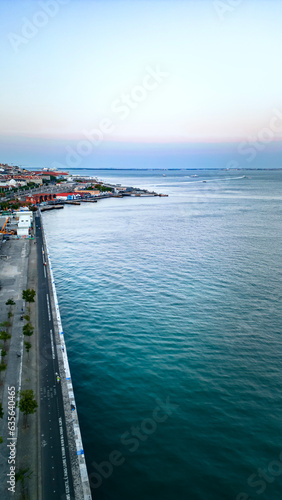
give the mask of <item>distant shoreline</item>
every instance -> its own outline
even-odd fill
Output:
[[[106,171],[104,170],[113,171],[161,171],[159,172],[166,171],[225,171],[229,172],[236,171],[282,171],[282,168],[240,168],[238,167],[233,169],[219,168],[185,168],[187,169],[181,168],[140,168],[82,168],[69,168],[68,166],[68,171],[75,171],[79,170],[83,171],[85,170]],[[24,167],[27,169],[38,170],[42,170],[42,167]]]

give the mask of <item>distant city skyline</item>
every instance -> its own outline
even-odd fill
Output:
[[[114,144],[161,144],[218,143],[256,143],[258,152],[282,140],[282,108],[281,95],[282,73],[279,60],[282,37],[280,25],[282,4],[273,0],[265,1],[189,1],[173,0],[132,1],[66,0],[16,1],[1,0],[0,7],[2,77],[0,143],[4,156],[0,161],[7,161],[9,156],[15,160],[21,156],[36,162],[46,154],[51,162],[61,162],[70,147],[79,154],[84,163],[90,161],[98,146],[105,142],[107,151]]]

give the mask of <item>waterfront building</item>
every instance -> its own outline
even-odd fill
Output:
[[[29,236],[29,232],[31,225],[33,216],[33,212],[32,211],[22,210],[24,211],[16,212],[16,216],[18,223],[17,231],[17,235],[21,237],[27,237]]]

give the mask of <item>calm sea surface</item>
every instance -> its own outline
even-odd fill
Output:
[[[56,283],[93,497],[98,500],[280,500],[282,485],[282,433],[281,268],[282,172],[268,171],[257,172],[175,171],[141,171],[84,171],[84,175],[97,175],[101,179],[138,187],[152,188],[170,196],[162,198],[107,199],[97,203],[66,207],[43,215]]]

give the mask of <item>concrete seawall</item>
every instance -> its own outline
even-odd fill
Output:
[[[79,423],[69,365],[62,325],[52,267],[41,214],[40,213],[42,234],[43,234],[44,248],[47,265],[47,271],[49,284],[52,314],[53,315],[55,334],[55,340],[59,366],[64,407],[65,419],[67,431],[73,480],[75,495],[75,500],[91,500],[92,498],[86,465]]]

